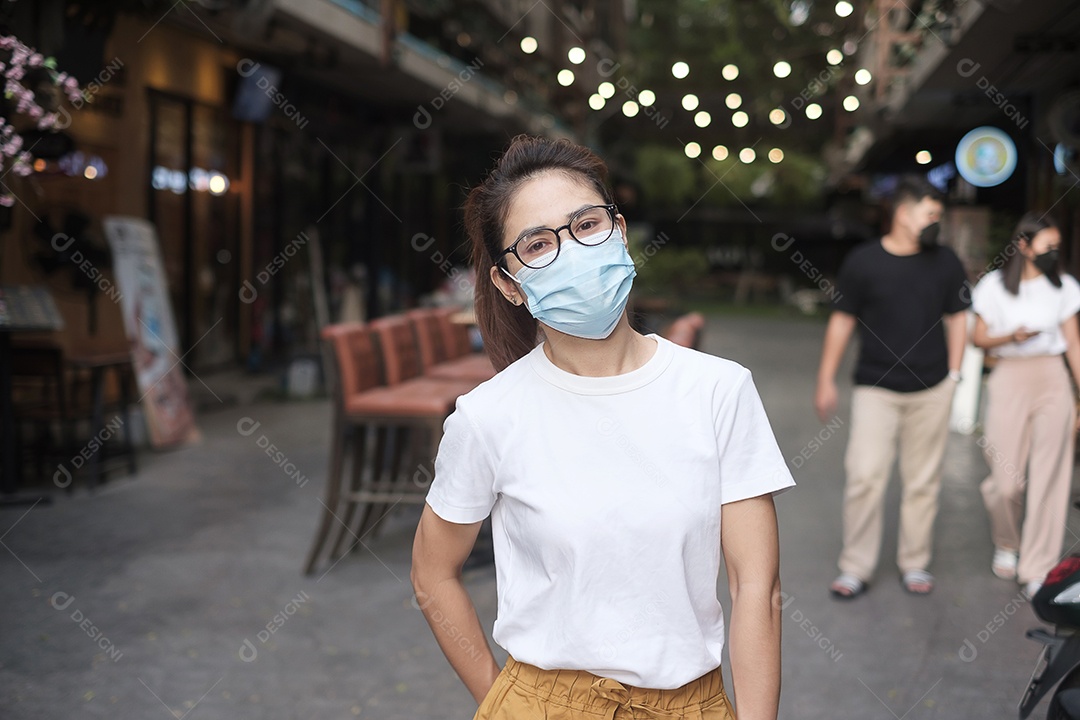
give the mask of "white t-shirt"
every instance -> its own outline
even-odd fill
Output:
[[[674,689],[720,666],[724,636],[723,614],[716,589],[720,559],[720,506],[794,486],[748,370],[736,363],[678,346],[653,334],[658,346],[652,358],[635,371],[611,377],[581,377],[555,367],[540,346],[460,399],[446,422],[427,501],[437,515],[454,523],[475,523],[492,514],[499,612],[492,632],[496,642],[518,660],[545,669],[583,670],[639,687]]]
[[[1008,343],[989,350],[990,354],[1002,357],[1026,357],[1063,354],[1066,348],[1066,342],[1060,325],[1080,309],[1080,283],[1070,275],[1062,274],[1060,288],[1054,286],[1044,274],[1031,279],[1021,281],[1018,295],[1013,295],[1005,289],[1002,271],[995,270],[982,277],[972,293],[972,310],[986,322],[988,334],[993,338],[1008,335],[1021,328],[1042,331],[1022,343]]]

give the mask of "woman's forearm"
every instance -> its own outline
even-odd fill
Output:
[[[428,586],[421,581],[414,581],[417,602],[432,630],[440,647],[455,671],[479,704],[487,694],[500,670],[491,651],[470,597],[458,577],[439,581]]]
[[[781,603],[779,584],[774,587],[741,588],[732,592],[732,611],[729,626],[730,658],[738,720],[777,720],[781,678],[780,658],[781,654]]]

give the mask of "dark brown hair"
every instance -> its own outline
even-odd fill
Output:
[[[496,369],[500,370],[525,355],[537,345],[540,327],[525,305],[515,306],[505,300],[487,275],[495,262],[495,257],[501,252],[507,216],[514,196],[523,183],[546,172],[565,173],[593,189],[609,204],[614,200],[607,186],[607,167],[599,157],[588,149],[564,139],[553,140],[545,138],[520,135],[513,139],[483,182],[470,191],[464,206],[465,229],[472,246],[472,263],[476,273],[475,304],[477,320],[487,353]]]
[[[942,193],[925,178],[914,175],[906,175],[901,177],[891,196],[891,202],[893,214],[902,205],[908,203],[920,203],[925,197],[937,202],[945,202]]]
[[[1026,264],[1026,259],[1020,252],[1019,241],[1024,240],[1029,244],[1040,231],[1047,229],[1060,229],[1056,222],[1045,213],[1027,212],[1019,221],[1005,250],[1007,257],[1002,270],[1004,286],[1011,295],[1018,295],[1023,272]],[[1060,255],[1057,264],[1050,272],[1046,273],[1048,279],[1056,287],[1061,287],[1061,263]]]

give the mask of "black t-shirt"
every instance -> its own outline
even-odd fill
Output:
[[[944,315],[958,312],[970,307],[969,293],[965,292],[966,274],[961,262],[952,249],[943,246],[906,256],[895,255],[886,251],[878,239],[856,247],[844,260],[837,281],[838,294],[834,301],[835,309],[857,316],[861,347],[855,371],[855,384],[875,386],[899,392],[913,392],[933,387],[945,378],[949,371]]]

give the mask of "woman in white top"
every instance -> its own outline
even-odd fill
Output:
[[[990,519],[994,546],[992,571],[1001,578],[1019,581],[1030,598],[1062,554],[1072,473],[1076,416],[1073,390],[1063,357],[1080,385],[1080,334],[1076,314],[1080,306],[1080,285],[1072,276],[1062,273],[1059,253],[1062,234],[1050,218],[1036,213],[1027,213],[1020,221],[1007,248],[1005,266],[984,276],[974,289],[972,307],[977,316],[972,342],[998,359],[989,379],[984,436],[979,441],[991,471],[980,487]]]
[[[489,276],[476,290],[477,320],[499,375],[459,399],[455,412],[449,417],[414,546],[412,580],[421,607],[451,665],[480,705],[476,719],[677,717],[732,720],[719,671],[726,628],[716,588],[722,550],[731,591],[730,657],[740,720],[776,719],[780,684],[780,594],[777,529],[772,494],[793,484],[748,371],[735,363],[688,349],[631,329],[624,310],[635,270],[626,247],[626,226],[606,185],[606,165],[589,150],[569,142],[521,136],[514,140],[484,182],[470,192],[464,215],[478,277]],[[499,609],[492,636],[511,656],[500,672],[461,579],[461,568],[487,515],[492,515]]]

